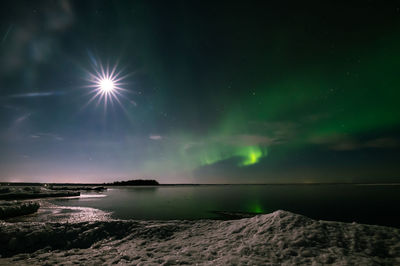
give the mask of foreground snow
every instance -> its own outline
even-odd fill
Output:
[[[106,221],[74,223],[0,223],[0,250],[2,257],[0,264],[37,265],[61,263],[65,265],[76,264],[94,265],[118,263],[123,264],[143,265],[162,264],[167,265],[184,264],[221,265],[244,264],[258,265],[273,264],[340,264],[375,265],[380,264],[393,265],[400,264],[400,229],[387,227],[312,220],[303,216],[283,211],[277,211],[273,213],[239,220],[223,221],[202,220],[202,221]]]

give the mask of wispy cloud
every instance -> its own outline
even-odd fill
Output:
[[[263,145],[270,145],[277,144],[280,142],[278,138],[259,135],[239,134],[241,135],[236,135],[226,136],[219,138],[218,137],[219,142],[223,142],[223,143],[235,146],[242,146]]]
[[[51,91],[49,92],[37,92],[25,93],[9,95],[9,98],[22,98],[39,97],[58,96],[66,94],[64,93],[66,92],[58,91]]]
[[[267,135],[271,138],[285,140],[287,141],[293,138],[300,129],[300,124],[296,122],[291,121],[273,122],[262,122],[250,121],[248,125],[252,126],[253,130],[262,131],[266,133],[262,135]]]
[[[377,138],[379,139],[374,139],[369,141],[365,143],[365,147],[376,148],[394,148],[399,146],[399,140],[392,138]]]
[[[362,149],[369,148],[378,148],[382,149],[389,148],[395,148],[400,146],[400,143],[398,139],[386,137],[387,138],[380,138],[372,139],[365,141],[361,141],[350,137],[346,135],[333,135],[320,138],[315,138],[309,141],[314,144],[325,145],[330,149],[337,151],[349,151]]]
[[[7,38],[13,27],[12,23],[8,28],[2,39],[1,43],[5,42]]]
[[[24,121],[30,117],[31,115],[31,113],[27,113],[17,118],[14,122],[14,124],[18,124]]]
[[[58,141],[63,141],[64,139],[63,137],[57,134],[51,133],[35,133],[37,134],[32,134],[31,133],[30,138],[35,139],[45,138],[52,139]]]
[[[2,105],[2,108],[10,110],[17,111],[21,110],[21,108],[16,106],[5,104],[7,105]]]
[[[149,139],[154,140],[161,140],[162,138],[162,136],[158,135],[151,135],[150,134]]]

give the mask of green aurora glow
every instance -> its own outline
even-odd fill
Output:
[[[266,158],[270,146],[275,146],[274,151],[279,148],[281,152],[277,156],[289,157],[294,153],[314,144],[329,145],[344,139],[357,139],[371,132],[384,132],[388,129],[398,126],[400,121],[400,112],[398,107],[400,76],[395,69],[400,69],[400,62],[396,48],[400,43],[392,40],[392,45],[385,44],[383,48],[375,48],[376,52],[371,55],[360,55],[358,61],[363,62],[350,65],[335,64],[324,69],[312,68],[305,70],[272,84],[260,82],[254,89],[255,95],[251,92],[236,103],[231,104],[226,113],[208,134],[201,136],[171,133],[171,136],[186,136],[176,138],[176,142],[181,144],[167,148],[173,150],[181,150],[182,157],[175,156],[170,160],[175,162],[164,166],[164,168],[173,168],[177,165],[186,165],[191,170],[204,166],[211,165],[234,158],[240,158],[236,163],[237,167],[253,166]],[[259,139],[266,138],[258,143],[247,143],[246,139],[240,136],[252,136]],[[147,169],[154,169],[155,163]],[[188,143],[194,146],[187,148]],[[218,141],[224,140],[223,145]]]

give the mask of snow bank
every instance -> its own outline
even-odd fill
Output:
[[[400,229],[378,226],[313,220],[303,216],[283,211],[277,211],[273,213],[239,220],[223,221],[202,220],[198,221],[120,221],[69,223],[0,223],[0,250],[2,258],[0,264],[37,265],[62,263],[66,265],[71,264],[99,265],[103,264],[166,265],[185,264],[218,265],[246,264],[257,265],[333,264],[338,265],[348,264],[367,265],[376,265],[380,264],[393,265],[400,264]]]
[[[79,196],[81,192],[65,191],[52,191],[43,187],[35,186],[14,187],[10,186],[11,187],[0,187],[0,199],[3,200],[29,199],[40,198],[57,197]]]
[[[40,206],[39,203],[35,202],[20,202],[14,201],[8,202],[4,201],[0,201],[0,219],[4,219],[8,218],[13,217],[30,214],[34,213],[38,210]]]

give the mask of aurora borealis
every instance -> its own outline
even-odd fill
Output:
[[[271,2],[249,1],[60,1],[6,1],[1,12],[0,42],[0,181],[83,182],[99,182],[138,178],[154,178],[163,183],[257,183],[320,182],[398,182],[400,141],[400,73],[400,5],[395,1],[353,1],[342,3],[335,1],[289,1]],[[123,77],[120,101],[104,110],[103,105],[88,104],[91,98],[87,70],[97,64],[118,62]]]

